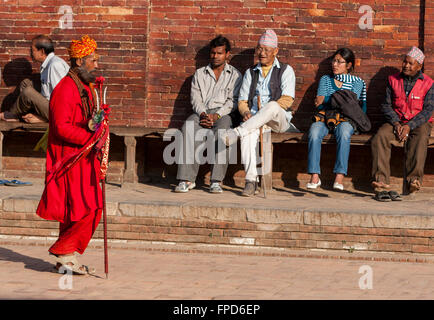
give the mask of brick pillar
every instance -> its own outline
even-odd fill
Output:
[[[429,75],[430,77],[434,78],[434,18],[433,20],[434,14],[434,1],[426,1],[425,20],[425,38],[424,43],[426,59],[425,62],[425,73]]]
[[[425,18],[425,25],[424,32],[425,30],[424,48],[424,52],[426,56],[424,70],[425,73],[434,79],[434,18],[433,20],[434,14],[434,1],[426,1]],[[430,135],[433,136],[434,134],[434,127]]]

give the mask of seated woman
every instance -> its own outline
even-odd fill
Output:
[[[319,176],[321,173],[320,167],[321,147],[322,140],[329,132],[334,134],[337,142],[337,148],[335,165],[333,171],[336,175],[333,188],[337,190],[343,190],[343,179],[347,172],[351,137],[355,130],[350,121],[343,121],[331,128],[323,120],[312,123],[309,131],[308,144],[308,172],[311,176],[310,182],[306,184],[308,189],[315,189],[321,185],[321,181]],[[320,80],[315,105],[319,111],[331,110],[330,102],[332,94],[339,90],[344,89],[350,90],[356,94],[363,110],[366,114],[366,84],[361,78],[349,74],[354,70],[355,60],[355,55],[349,48],[340,48],[332,55],[332,65],[333,75],[324,75]]]

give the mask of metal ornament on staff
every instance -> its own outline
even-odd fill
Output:
[[[260,131],[259,135],[260,141],[260,147],[261,167],[261,189],[263,190],[264,198],[266,198],[266,190],[264,173],[265,169],[264,162],[265,156],[264,158],[263,141],[263,127],[262,125],[259,129]],[[261,108],[261,103],[260,96],[258,93],[257,97],[258,113]]]

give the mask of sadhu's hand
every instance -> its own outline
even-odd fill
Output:
[[[88,127],[91,131],[95,131],[96,129],[95,124],[93,120],[94,119],[90,119],[88,122]]]

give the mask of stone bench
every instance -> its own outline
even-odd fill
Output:
[[[161,137],[166,129],[158,128],[130,127],[120,126],[110,126],[110,133],[124,138],[124,160],[125,166],[122,179],[122,183],[138,183],[138,176],[135,163],[136,157],[136,138],[151,136]],[[4,176],[3,171],[2,158],[3,160],[3,144],[4,132],[19,132],[38,133],[42,133],[46,131],[48,127],[48,123],[31,124],[20,122],[10,122],[0,121],[0,176]]]
[[[156,128],[136,127],[114,126],[110,126],[110,133],[124,138],[124,164],[125,166],[122,179],[122,184],[133,184],[138,182],[138,175],[136,165],[136,150],[137,138],[142,137],[156,137],[162,139],[163,135],[167,128]],[[267,190],[272,190],[272,172],[273,144],[278,143],[294,143],[298,144],[302,143],[307,144],[307,133],[271,133],[271,140],[266,138],[264,141],[264,151],[265,163],[271,164],[268,174],[264,175]],[[3,142],[4,132],[15,132],[44,133],[48,126],[48,123],[29,124],[20,122],[8,122],[0,121],[0,175],[4,177],[2,164],[3,152]],[[351,145],[362,145],[369,146],[373,134],[362,134],[360,135],[353,135],[351,139]],[[323,144],[333,144],[336,142],[334,136],[329,134],[323,139]],[[434,148],[434,135],[432,134],[429,141],[429,148]],[[402,147],[404,143],[395,142],[394,145],[398,147]]]
[[[278,143],[301,143],[308,144],[308,132],[292,133],[275,133],[273,132],[271,136],[271,141],[264,139],[264,155],[265,159],[264,162],[271,161],[267,163],[271,166],[268,174],[264,175],[266,190],[269,191],[272,189],[272,170],[273,148],[273,144]],[[361,134],[359,135],[353,135],[351,138],[351,145],[356,145],[369,146],[371,139],[375,134]],[[323,144],[335,144],[336,142],[334,135],[328,134],[322,141]],[[434,127],[429,140],[428,148],[434,148]],[[396,147],[403,147],[405,143],[394,141],[391,143]]]

